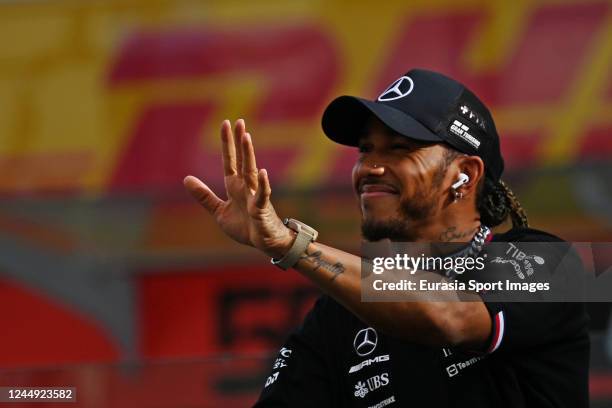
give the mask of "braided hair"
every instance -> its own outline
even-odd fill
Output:
[[[495,181],[485,176],[479,183],[476,202],[477,209],[480,214],[481,222],[485,225],[492,228],[501,224],[510,216],[513,227],[528,227],[528,220],[527,215],[514,193],[503,180]],[[453,160],[463,154],[451,147],[446,148],[444,160],[444,166],[447,168]]]
[[[528,227],[528,219],[526,213],[514,193],[503,180],[494,181],[487,177],[485,177],[481,184],[478,192],[476,204],[483,224],[490,227],[494,227],[503,223],[510,215],[513,227]]]

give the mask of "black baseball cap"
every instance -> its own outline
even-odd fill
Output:
[[[367,120],[371,113],[395,132],[412,139],[428,142],[443,142],[466,154],[479,156],[484,162],[486,176],[498,182],[503,172],[504,164],[500,149],[499,139],[493,119],[488,109],[470,90],[460,83],[439,73],[421,69],[412,69],[396,80],[374,100],[351,96],[341,96],[332,101],[325,110],[322,119],[323,132],[332,140],[343,145],[357,146]]]

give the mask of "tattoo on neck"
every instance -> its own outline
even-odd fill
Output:
[[[333,274],[330,281],[333,281],[341,274],[345,272],[345,266],[341,262],[337,262],[334,264],[329,263],[331,262],[326,261],[321,258],[322,252],[318,250],[311,253],[306,252],[305,254],[300,257],[300,259],[307,260],[311,262],[315,265],[313,271],[316,271],[321,268],[325,269],[329,271]]]
[[[439,238],[441,242],[448,242],[468,237],[472,237],[478,229],[473,229],[462,231],[457,231],[457,227],[453,226],[448,228],[441,233]]]

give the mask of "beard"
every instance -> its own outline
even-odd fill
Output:
[[[363,237],[368,241],[378,241],[384,239],[389,239],[393,241],[414,241],[419,237],[415,226],[417,222],[428,219],[434,213],[435,207],[438,201],[434,194],[427,195],[421,192],[410,199],[400,203],[400,209],[395,217],[382,221],[371,219],[365,219],[361,225],[361,232]]]
[[[447,163],[442,162],[434,172],[432,179],[432,186],[427,190],[421,189],[416,191],[413,196],[400,202],[400,207],[397,214],[393,217],[383,221],[365,218],[361,225],[361,232],[364,239],[371,242],[387,239],[394,241],[416,241],[419,236],[417,225],[428,219],[433,215],[437,205],[442,198],[441,185],[448,167]]]

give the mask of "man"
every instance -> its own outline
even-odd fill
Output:
[[[473,302],[437,301],[361,302],[361,258],[320,243],[315,230],[295,220],[281,221],[270,202],[271,189],[266,170],[257,168],[251,137],[242,120],[237,121],[233,133],[227,120],[221,130],[227,202],[220,200],[203,182],[192,176],[185,177],[185,188],[212,214],[223,231],[237,242],[258,248],[283,269],[294,268],[327,293],[319,299],[299,330],[292,334],[279,353],[256,407],[381,407],[389,405],[412,407],[588,407],[588,343],[584,307],[579,303],[497,303],[483,293]],[[334,142],[359,147],[359,157],[353,169],[353,182],[362,213],[362,234],[367,241],[464,242],[472,257],[492,238],[490,230],[511,217],[514,229],[491,240],[509,242],[518,247],[525,241],[556,242],[559,238],[528,228],[525,214],[512,193],[500,179],[504,167],[493,118],[480,100],[461,84],[436,72],[413,69],[395,81],[374,101],[346,96],[333,100],[323,115],[323,130]],[[515,274],[511,264],[500,264],[495,274]]]

